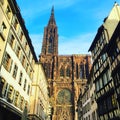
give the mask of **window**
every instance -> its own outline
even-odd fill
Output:
[[[5,39],[5,34],[4,36],[5,32],[6,28],[7,28],[4,22],[3,22],[1,26],[0,27],[0,36],[1,36],[4,41]]]
[[[60,76],[63,77],[64,75],[64,69],[62,67],[60,70]]]
[[[27,80],[25,78],[24,85],[24,87],[23,88],[25,92],[26,88]]]
[[[112,108],[111,96],[109,96],[106,101],[108,110],[111,110]]]
[[[20,86],[22,84],[22,80],[23,74],[24,73],[20,72],[19,82],[18,82]]]
[[[11,11],[9,6],[7,6],[6,10],[6,14],[8,18],[9,19],[10,19]]]
[[[106,38],[105,34],[106,33],[102,32],[102,37],[104,41]]]
[[[52,53],[53,49],[52,44],[53,40],[52,35],[49,39],[48,48],[48,53]]]
[[[22,47],[25,48],[26,40],[25,36],[24,39],[22,42]]]
[[[83,77],[82,74],[83,76],[83,71],[81,69],[80,71],[80,76],[81,80]]]
[[[7,101],[11,103],[13,99],[13,94],[14,90],[12,86],[9,86],[9,88],[7,94]]]
[[[22,60],[22,64],[24,67],[25,61],[25,56],[23,56]]]
[[[119,86],[120,84],[120,75],[119,71],[118,71],[115,76],[115,80],[114,78],[115,81],[114,82],[116,86]]]
[[[33,75],[33,72],[30,68],[30,74],[29,75],[32,80]],[[47,77],[50,78],[50,71],[48,69],[47,73]]]
[[[99,83],[100,89],[104,86],[103,85],[102,79],[99,79]]]
[[[85,64],[83,64],[83,76],[84,80],[86,77],[85,73],[86,73],[85,69],[86,71]]]
[[[27,62],[26,67],[26,72],[28,72],[29,64]]]
[[[27,93],[29,96],[30,90],[30,85],[28,85]]]
[[[23,110],[24,104],[24,99],[25,98],[21,97],[20,104],[20,109]]]
[[[120,51],[120,38],[117,42],[117,45]]]
[[[10,72],[12,65],[12,60],[9,54],[6,52],[4,57],[3,64],[3,65],[6,70]]]
[[[99,40],[100,46],[102,44],[103,40],[102,36],[100,36]]]
[[[17,74],[18,66],[16,64],[14,67],[13,73],[13,77],[16,78]]]
[[[89,74],[89,66],[86,62],[85,69],[85,78],[88,78]]]
[[[2,97],[5,98],[7,97],[7,93],[9,85],[8,86],[8,82],[7,84],[5,81],[4,86],[2,93]]]
[[[22,62],[23,56],[23,52],[21,50],[20,58],[21,64]]]
[[[19,59],[19,57],[21,48],[20,50],[20,46],[17,46],[16,51],[15,52]]]
[[[16,106],[18,106],[19,94],[19,92],[17,91],[15,91],[14,104]]]
[[[27,41],[25,44],[25,50],[27,50]]]
[[[68,67],[66,71],[66,76],[69,77],[70,77],[70,69]]]
[[[0,88],[0,97],[2,97],[4,91],[5,85],[5,81],[2,77],[1,79]]]
[[[25,106],[28,107],[28,103],[29,102],[25,101]]]
[[[116,47],[116,51],[118,55],[120,51],[118,47]]]
[[[97,71],[99,67],[97,62],[95,66],[96,67],[96,71]]]
[[[108,69],[106,73],[107,79],[109,82],[111,78],[110,77],[110,73]]]
[[[99,91],[100,87],[99,89],[99,82],[97,80],[95,86],[96,84],[96,92]]]
[[[105,61],[107,57],[106,58],[106,54],[104,54],[103,53],[102,58],[103,63]]]
[[[49,43],[48,49],[48,53],[52,53],[52,43]]]
[[[3,22],[0,28],[0,33],[4,32],[4,29],[6,29],[6,26],[4,22]]]
[[[31,70],[29,65],[27,73],[30,75],[30,72]],[[46,71],[45,72],[46,74]]]
[[[78,64],[76,64],[76,78],[78,79],[79,78],[78,69]]]
[[[84,75],[84,67],[82,63],[80,66],[80,78],[82,79]]]
[[[22,42],[23,36],[23,32],[21,32],[20,35],[20,39]]]
[[[104,85],[106,85],[108,81],[107,78],[106,73],[103,74],[103,79]]]
[[[72,96],[71,92],[67,89],[62,89],[62,90],[58,92],[57,99],[57,104],[71,104],[72,102]]]
[[[17,30],[18,22],[16,18],[14,16],[12,23],[13,21],[13,26],[15,30]]]
[[[29,59],[31,54],[30,50],[29,49],[28,56]]]
[[[15,38],[14,37],[12,34],[9,34],[8,41],[11,47],[13,48]]]
[[[112,96],[112,102],[113,108],[117,107],[117,101],[114,93]]]

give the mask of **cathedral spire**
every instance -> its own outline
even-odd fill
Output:
[[[51,15],[54,15],[54,6],[52,6]]]
[[[54,16],[54,6],[52,6],[51,15],[49,20],[48,25],[56,25],[55,19]]]
[[[45,27],[44,32],[43,42],[42,46],[42,50],[41,55],[58,55],[58,33],[57,26],[55,21],[54,12],[54,6],[52,6],[50,17],[49,22],[48,20],[48,25]]]

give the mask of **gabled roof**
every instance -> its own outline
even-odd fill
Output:
[[[115,39],[116,41],[117,37],[120,37],[120,33],[119,35],[120,31],[120,22],[119,22],[112,36],[108,45],[108,50],[112,44],[112,47],[114,43],[115,45]]]
[[[99,28],[95,37],[88,51],[92,51],[93,50],[96,43],[100,36],[102,31],[105,29],[107,29],[108,35],[110,40],[111,38],[111,37],[113,34],[120,20],[120,8],[119,4],[115,2],[115,3],[112,9],[109,14],[104,20],[103,22],[104,22]]]

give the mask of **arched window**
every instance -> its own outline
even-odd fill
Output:
[[[78,64],[76,64],[76,78],[78,79],[79,78],[78,71]]]
[[[70,77],[70,68],[67,68],[66,71],[66,76],[69,77]]]
[[[63,67],[61,67],[60,72],[60,76],[63,77],[64,77],[64,71]]]
[[[80,79],[84,78],[83,77],[84,71],[83,73],[84,68],[82,63],[80,66]]]
[[[89,67],[87,63],[85,66],[86,78],[88,78],[89,72]]]
[[[53,42],[53,38],[52,35],[49,39],[48,52],[48,53],[52,53],[53,51],[53,44],[52,46]]]

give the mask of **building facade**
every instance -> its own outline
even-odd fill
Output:
[[[34,67],[34,73],[32,85],[32,89],[30,99],[30,111],[28,115],[30,120],[50,120],[50,116],[51,118],[50,113],[51,115],[49,100],[49,96],[47,95],[49,95],[48,91],[47,87],[48,89],[48,85],[45,74],[44,75],[44,71],[42,65],[40,63],[36,63]]]
[[[84,88],[83,92],[79,95],[78,104],[78,120],[95,120],[99,119],[97,117],[97,104],[95,100],[95,84],[93,82],[93,76],[94,78],[93,74],[93,70],[91,67],[91,69],[87,83],[85,87]]]
[[[54,8],[52,8],[51,15],[48,24],[45,28],[44,30],[44,34],[42,48],[39,61],[41,62],[45,71],[45,73],[47,77],[49,92],[50,99],[52,108],[52,120],[76,120],[78,119],[77,112],[77,102],[79,95],[81,92],[83,87],[86,83],[88,75],[90,70],[91,62],[91,56],[89,55],[58,55],[58,31],[56,23],[54,16]]]
[[[88,85],[89,83],[90,98],[92,99],[90,101],[91,105],[90,103],[91,107],[90,106],[91,110],[90,120],[99,120],[98,117],[97,109],[97,105],[95,97],[96,93],[95,95],[95,84],[93,80],[94,80],[93,67],[92,67],[90,72],[88,82],[89,80]]]
[[[30,93],[32,81],[33,79],[34,65],[37,60],[29,35],[22,17],[20,13],[20,11],[15,0],[0,0],[0,120],[20,120],[21,118],[22,113],[25,107],[26,106],[29,112],[30,97]]]
[[[112,68],[117,68],[115,65],[116,62],[115,61],[118,60],[119,62],[119,48],[115,39],[114,49],[112,48],[113,44],[110,46],[113,36],[119,23],[120,19],[119,14],[120,16],[120,7],[116,2],[107,18],[104,19],[104,22],[100,27],[93,41],[89,50],[91,51],[93,60],[93,73],[94,77],[93,78],[95,85],[96,100],[98,108],[98,115],[100,120],[119,120],[119,108],[117,98],[115,83],[118,87],[119,86],[116,82],[115,77],[113,73],[114,69]],[[119,74],[117,73],[116,74],[118,77],[117,81],[119,78]],[[114,62],[114,60],[115,56],[117,58]],[[118,42],[119,44],[119,40],[118,38]],[[115,53],[117,50],[117,54]],[[117,48],[116,46],[117,44]]]
[[[0,24],[0,65],[1,67],[1,63],[4,51],[6,44],[8,33],[10,28],[10,24],[12,19],[12,15],[10,12],[10,15],[8,11],[7,13],[7,9],[10,10],[10,8],[11,7],[7,6],[7,3],[9,2],[1,0],[0,3],[0,17],[1,15]]]
[[[82,119],[80,120],[85,120],[88,119],[86,120],[91,120],[91,104],[90,91],[88,86],[86,86],[85,90],[81,97],[82,99]]]
[[[120,106],[120,82],[119,84],[120,78],[120,38],[119,34],[120,30],[120,22],[119,22],[112,37],[111,38],[107,48],[107,52],[110,59],[110,65],[111,75],[113,79],[114,86],[116,94],[116,97],[118,102],[119,108]]]

